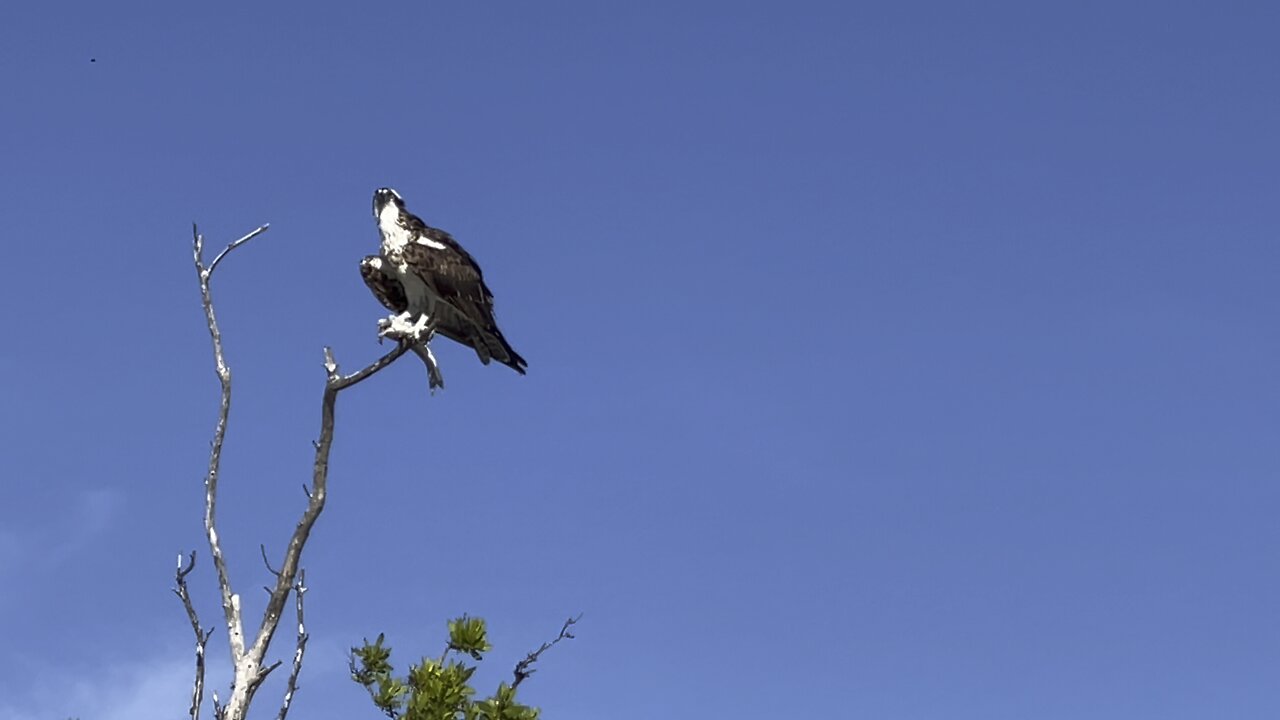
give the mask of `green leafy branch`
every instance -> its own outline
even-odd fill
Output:
[[[464,615],[448,622],[449,641],[440,658],[423,658],[417,665],[410,665],[407,676],[397,676],[391,662],[391,648],[385,644],[385,634],[380,634],[375,642],[351,649],[349,664],[352,679],[366,689],[376,707],[392,720],[538,720],[540,709],[518,703],[516,687],[534,671],[531,667],[546,650],[563,640],[574,638],[569,630],[581,617],[567,620],[556,638],[532,652],[516,665],[514,682],[509,685],[503,681],[491,696],[475,701],[476,689],[469,683],[477,667],[466,665],[466,658],[479,662],[492,647],[488,640],[485,620]],[[449,652],[455,652],[459,659],[449,659]]]

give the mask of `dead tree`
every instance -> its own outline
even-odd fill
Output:
[[[265,656],[292,592],[294,597],[297,623],[296,642],[290,673],[277,719],[285,720],[295,691],[308,637],[303,620],[304,574],[300,564],[304,546],[325,504],[329,456],[334,432],[334,412],[338,394],[379,372],[411,348],[404,342],[363,369],[348,375],[341,375],[331,349],[325,346],[323,364],[326,376],[321,402],[320,436],[314,443],[315,452],[311,487],[306,488],[307,503],[276,569],[269,564],[264,546],[261,557],[275,578],[264,612],[255,635],[245,635],[240,595],[234,591],[216,527],[216,508],[221,455],[228,422],[232,395],[232,373],[226,361],[210,288],[212,275],[228,254],[269,229],[264,225],[225,246],[207,266],[204,261],[203,238],[193,224],[193,254],[207,326],[211,338],[216,373],[220,384],[220,403],[205,481],[204,528],[220,591],[233,671],[230,693],[224,704],[214,691],[212,701],[215,720],[243,720],[258,688],[281,661],[268,664]],[[186,579],[195,566],[195,551],[186,556],[179,555],[174,592],[182,601],[195,637],[195,674],[189,713],[191,720],[198,720],[203,705],[206,645],[214,630],[202,627],[188,592]]]

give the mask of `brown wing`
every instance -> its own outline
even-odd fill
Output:
[[[383,264],[385,260],[380,255],[366,256],[361,262],[360,269],[363,280],[378,301],[386,308],[397,314],[405,312],[408,307],[408,301],[400,281],[386,271]],[[461,320],[456,320],[447,327],[436,328],[439,334],[463,345],[471,346],[469,339],[456,331],[452,326],[462,324]]]
[[[527,363],[508,343],[497,326],[493,306],[493,295],[485,283],[479,265],[447,232],[427,226],[409,213],[410,225],[418,236],[445,248],[440,250],[421,243],[409,243],[404,249],[404,259],[432,288],[448,306],[448,310],[437,314],[438,332],[474,349],[485,365],[493,358],[524,375]]]

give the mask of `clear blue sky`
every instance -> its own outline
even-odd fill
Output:
[[[345,672],[345,648],[385,630],[403,662],[441,649],[444,618],[466,612],[489,618],[496,647],[478,679],[490,687],[569,615],[584,612],[578,640],[547,655],[525,696],[552,718],[1273,718],[1280,714],[1279,332],[1280,12],[1274,3],[614,3],[554,2],[6,3],[0,14],[0,212],[7,259],[0,267],[0,474],[6,497],[0,508],[0,717],[146,720],[183,714],[190,675],[190,629],[170,589],[176,553],[200,547],[201,479],[217,396],[189,253],[193,219],[219,245],[267,221],[272,231],[228,260],[214,283],[238,394],[226,454],[221,516],[234,579],[254,609],[261,608],[259,542],[277,557],[301,507],[317,425],[323,344],[350,370],[377,356],[373,325],[382,312],[359,281],[357,261],[378,246],[369,195],[390,184],[429,222],[452,231],[485,266],[505,332],[530,364],[527,378],[438,342],[448,388],[433,398],[413,357],[341,397],[329,505],[308,548],[310,653],[294,718],[378,717]],[[191,577],[207,624],[219,617],[209,565]],[[273,717],[280,677],[262,691],[258,717]],[[216,633],[209,657],[225,666],[225,634]]]

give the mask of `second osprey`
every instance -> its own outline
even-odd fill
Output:
[[[446,232],[429,226],[407,210],[401,195],[389,188],[379,188],[373,195],[373,210],[382,238],[380,255],[365,257],[361,264],[362,277],[379,301],[396,315],[383,322],[385,334],[395,335],[414,345],[432,372],[432,387],[443,384],[424,343],[434,332],[474,349],[482,363],[488,364],[493,358],[524,375],[527,364],[505,339],[495,322],[492,293],[484,281],[480,267],[467,251]]]

